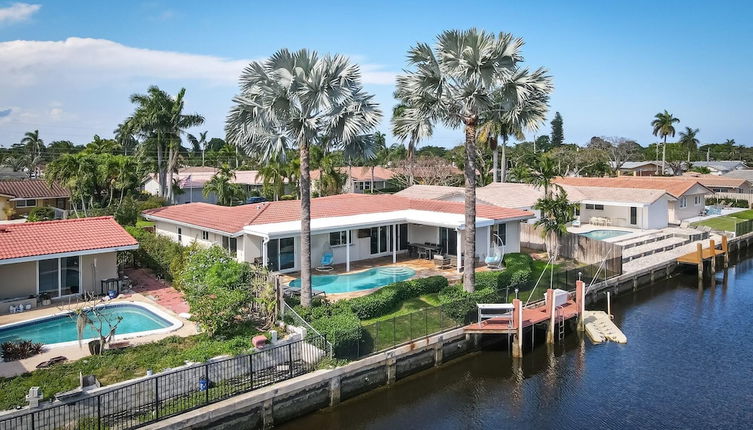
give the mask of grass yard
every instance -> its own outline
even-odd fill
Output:
[[[252,347],[251,338],[259,332],[249,324],[241,324],[223,339],[217,336],[211,338],[203,334],[183,338],[175,336],[169,337],[157,342],[131,347],[117,351],[106,351],[104,355],[84,358],[75,361],[58,364],[46,369],[41,369],[12,378],[0,378],[0,409],[7,409],[26,404],[24,397],[32,385],[41,387],[46,398],[52,398],[55,393],[76,388],[79,382],[79,371],[85,375],[94,374],[103,385],[107,385],[145,375],[148,369],[158,372],[167,368],[173,368],[185,364],[186,360],[196,362],[200,362],[219,355],[237,355],[248,351]]]
[[[748,220],[753,219],[753,210],[747,210],[738,212],[729,215],[727,216],[737,218],[743,220]]]
[[[727,215],[716,217],[693,223],[694,226],[705,226],[714,229],[714,230],[734,232],[737,223],[753,219],[753,210],[746,210]]]
[[[440,302],[438,297],[438,293],[424,295],[404,301],[400,306],[391,313],[374,318],[362,321],[363,324],[370,324],[378,321],[382,321],[424,309],[438,306]]]
[[[136,227],[141,228],[148,227],[152,227],[156,224],[154,222],[140,219],[136,221]]]
[[[378,351],[413,339],[431,334],[458,325],[455,321],[443,314],[440,307],[426,307],[423,311],[407,313],[385,319],[374,320],[374,323],[362,326],[373,342],[373,351]]]

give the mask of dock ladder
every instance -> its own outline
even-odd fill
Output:
[[[559,322],[558,333],[558,340],[561,341],[564,339],[565,335],[565,318],[564,313],[557,309],[558,317]]]

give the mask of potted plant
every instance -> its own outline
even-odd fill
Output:
[[[43,306],[47,306],[51,304],[51,297],[49,294],[49,293],[44,292],[39,295],[39,299],[41,303]]]

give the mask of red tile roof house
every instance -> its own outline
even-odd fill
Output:
[[[67,190],[58,184],[54,182],[50,185],[45,180],[35,179],[27,179],[24,180],[0,181],[0,220],[5,220],[26,215],[35,207],[51,207],[56,209],[56,217],[61,218],[65,217],[69,208],[69,194]]]
[[[311,199],[312,266],[316,266],[325,252],[332,252],[335,264],[346,264],[346,270],[350,270],[350,262],[393,255],[393,261],[400,255],[408,252],[410,243],[436,243],[443,253],[456,256],[461,252],[464,227],[464,203],[399,197],[392,195],[343,194]],[[243,261],[266,264],[271,270],[283,273],[298,271],[300,267],[300,201],[290,200],[230,207],[198,203],[164,207],[145,211],[144,217],[156,223],[155,231],[185,245],[195,242],[207,246],[215,244],[225,247]],[[500,236],[506,244],[506,252],[519,252],[519,223],[532,217],[531,212],[485,205],[477,205],[476,234],[477,254],[481,260],[490,253],[493,234]]]
[[[173,177],[177,187],[183,192],[174,196],[172,204],[180,204],[197,202],[216,203],[217,197],[212,193],[205,197],[203,194],[203,187],[219,170],[213,167],[208,167],[195,166],[180,169]],[[235,177],[231,182],[242,185],[247,192],[256,191],[260,191],[263,186],[263,177],[255,170],[236,170]],[[143,185],[144,191],[154,195],[159,195],[159,184],[157,174],[151,174],[146,180]]]
[[[372,176],[372,168],[368,166],[354,166],[350,168],[346,167],[340,167],[339,170],[342,174],[347,176],[350,171],[349,179],[343,186],[343,193],[361,193],[371,190],[372,186],[372,179],[373,179],[373,187],[375,191],[383,190],[390,187],[389,181],[395,176],[395,172],[387,168],[379,166],[375,166],[373,170],[373,178]],[[318,186],[321,175],[321,170],[317,169],[311,171],[312,186],[314,191],[318,191]]]
[[[99,292],[101,280],[117,277],[117,252],[138,249],[138,242],[111,217],[94,217],[53,221],[0,225],[0,313],[8,313],[11,305],[26,303],[36,306],[39,294],[47,293],[52,299],[80,294],[86,291]]]

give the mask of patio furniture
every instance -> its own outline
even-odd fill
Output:
[[[293,287],[289,285],[285,285],[283,288],[283,296],[300,296],[301,292],[301,287]],[[312,288],[312,297],[315,297],[319,295],[326,297],[326,292]]]
[[[436,268],[441,269],[446,269],[452,267],[450,258],[446,255],[434,255],[433,260]]]
[[[493,270],[502,270],[503,252],[501,247],[495,247],[494,254],[485,258],[485,263],[487,267]]]
[[[408,245],[416,250],[416,254],[418,255],[418,258],[425,259],[432,259],[435,253],[439,252],[439,248],[436,244],[432,244],[428,242],[422,244],[418,243],[412,243]]]
[[[332,265],[334,258],[333,254],[331,252],[327,252],[322,255],[320,263],[321,264],[314,269],[321,272],[328,272],[333,270],[334,268]]]
[[[581,225],[581,223],[580,218],[576,218],[572,223],[571,225],[574,227],[580,227]]]

